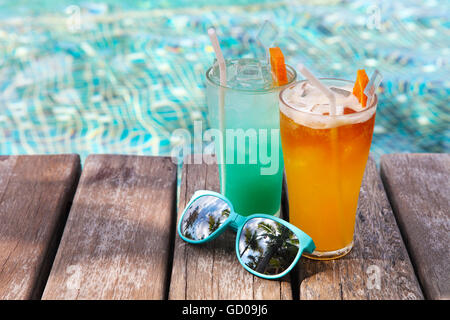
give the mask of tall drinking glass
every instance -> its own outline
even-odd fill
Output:
[[[227,69],[227,87],[222,87],[219,83],[219,72],[217,64],[210,68],[206,74],[206,95],[208,108],[210,127],[221,131],[221,138],[216,140],[216,152],[219,164],[221,191],[234,205],[236,212],[245,216],[255,213],[262,213],[274,215],[279,215],[282,185],[283,163],[279,131],[278,97],[281,87],[274,87],[270,70],[270,65],[266,62],[253,59],[235,59],[226,61]],[[289,84],[295,80],[297,74],[291,67],[287,66]],[[223,142],[223,155],[221,151],[219,142]],[[219,111],[223,106],[223,114]],[[221,93],[223,97],[221,106]]]
[[[377,103],[376,96],[370,106],[362,107],[352,93],[353,82],[335,79],[321,79],[335,94],[337,101],[337,114],[330,117],[328,99],[304,80],[289,86],[280,92],[280,127],[288,190],[290,222],[303,230],[312,237],[316,245],[314,253],[306,256],[315,259],[333,259],[347,254],[353,246],[354,227],[359,193],[372,139]]]

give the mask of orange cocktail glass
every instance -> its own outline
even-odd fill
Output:
[[[302,82],[298,82],[280,92],[280,128],[288,191],[290,222],[300,228],[312,237],[316,245],[316,251],[311,255],[306,256],[315,259],[331,259],[343,256],[349,252],[353,245],[354,226],[359,193],[371,143],[375,119],[377,103],[376,95],[371,105],[356,111],[344,107],[340,115],[330,116],[328,112],[321,114],[302,111],[288,103],[285,98],[286,92]],[[341,88],[351,91],[353,82],[339,79],[320,79],[324,84],[330,87]]]

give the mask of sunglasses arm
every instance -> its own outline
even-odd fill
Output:
[[[292,226],[298,230],[297,236],[299,237],[300,243],[302,243],[304,244],[303,249],[305,251],[308,253],[312,253],[315,249],[316,247],[311,237],[305,233],[301,230],[294,226]]]
[[[307,242],[307,246],[306,244],[304,251],[306,251],[308,253],[313,253],[316,247],[314,243],[310,237]]]

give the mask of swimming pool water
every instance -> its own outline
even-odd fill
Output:
[[[450,152],[449,72],[450,68],[450,3],[435,1],[379,1],[371,3],[360,1],[273,1],[226,1],[222,6],[210,6],[208,1],[109,1],[74,4],[70,0],[37,2],[0,0],[0,154],[79,153],[83,159],[90,153],[128,153],[152,155],[167,155],[177,140],[170,136],[176,128],[193,129],[194,120],[205,121],[207,116],[204,76],[213,59],[213,52],[205,30],[212,25],[217,27],[225,57],[257,56],[264,54],[254,38],[262,22],[268,18],[281,31],[276,45],[281,47],[289,64],[294,65],[301,61],[318,75],[354,79],[357,69],[365,68],[370,75],[375,67],[384,74],[371,152],[377,157],[383,153],[402,152]]]

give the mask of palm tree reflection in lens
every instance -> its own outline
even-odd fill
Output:
[[[299,241],[295,234],[290,229],[279,223],[273,220],[264,218],[253,218],[247,222],[243,228],[239,241],[239,249],[241,260],[251,269],[261,274],[270,275],[276,275],[281,273],[291,266],[296,257],[299,250]]]
[[[186,211],[183,217],[181,228],[182,234],[187,238],[193,240],[202,240],[209,236],[221,226],[229,216],[231,211],[229,205],[223,200],[214,196],[202,196],[193,202]]]

